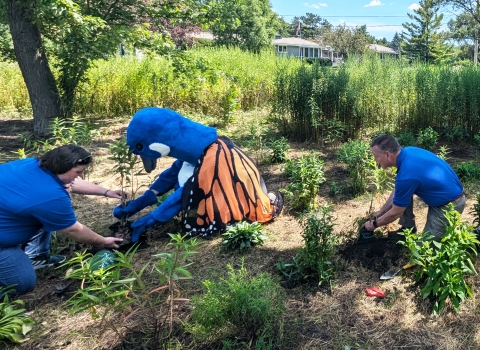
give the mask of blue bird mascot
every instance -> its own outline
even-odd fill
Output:
[[[157,158],[168,156],[176,159],[168,169],[164,170],[145,193],[136,199],[114,208],[114,216],[118,218],[129,217],[147,207],[157,203],[157,197],[166,193],[172,189],[174,190],[155,210],[132,223],[132,242],[136,242],[144,231],[160,223],[165,223],[180,213],[182,228],[192,236],[211,237],[240,221],[267,223],[280,214],[283,206],[283,202],[280,194],[267,193],[263,179],[253,161],[226,137],[218,136],[216,129],[192,121],[169,109],[151,107],[138,110],[127,127],[127,143],[132,152],[141,157],[145,170],[149,173],[155,169]]]

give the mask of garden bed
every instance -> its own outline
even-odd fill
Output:
[[[369,195],[353,198],[345,190],[331,197],[330,188],[332,180],[342,187],[346,182],[348,174],[336,160],[334,146],[303,143],[291,143],[290,157],[295,157],[313,148],[321,153],[324,160],[327,180],[320,188],[319,204],[331,203],[334,207],[335,233],[339,239],[339,251],[334,262],[337,272],[331,286],[305,284],[286,290],[286,312],[284,317],[283,344],[284,349],[428,349],[472,349],[480,347],[480,320],[477,304],[480,284],[475,277],[468,278],[475,296],[462,304],[460,314],[448,307],[440,316],[433,316],[431,300],[422,300],[419,287],[415,283],[412,271],[406,271],[389,281],[380,281],[379,276],[393,266],[400,266],[408,261],[404,249],[386,235],[370,242],[358,242],[356,220],[367,213],[371,199]],[[80,285],[75,281],[60,292],[56,287],[64,283],[65,268],[40,270],[36,290],[22,297],[35,322],[34,328],[25,343],[10,347],[20,349],[62,349],[66,350],[127,349],[147,349],[149,336],[135,326],[135,318],[129,319],[128,328],[122,328],[120,336],[109,330],[101,331],[100,320],[93,320],[88,312],[70,315],[65,303]],[[298,221],[299,214],[291,211],[287,202],[282,215],[272,223],[264,225],[269,238],[263,246],[254,248],[244,255],[244,265],[253,276],[265,272],[277,277],[276,264],[281,260],[289,262],[303,244],[302,229]],[[221,249],[221,237],[210,240],[204,240],[191,260],[192,264],[189,269],[194,279],[179,282],[181,297],[189,298],[203,290],[202,282],[207,279],[216,280],[227,276],[227,263],[237,268],[241,263],[242,256]],[[118,203],[111,199],[73,195],[73,202],[79,220],[101,234],[110,234],[108,227],[116,221],[112,216],[112,209]],[[118,123],[109,122],[99,138],[89,148],[95,154],[95,166],[88,179],[108,188],[118,188],[115,178],[109,173],[108,144],[114,141],[126,127],[126,122]],[[209,349],[222,348],[219,341],[197,342],[181,325],[189,319],[189,303],[181,303],[174,309],[175,319],[172,334],[163,342],[171,348],[194,349]],[[164,251],[170,240],[166,232],[174,232],[179,227],[174,222],[149,232],[136,254],[135,264],[142,267],[153,255]],[[0,148],[4,156],[10,156],[21,146],[14,135],[31,130],[32,123],[28,121],[1,121]],[[268,189],[274,192],[288,185],[280,165],[261,165]],[[60,238],[52,248],[72,258],[74,253],[88,248]],[[415,206],[418,227],[423,228],[427,207],[417,199]],[[373,298],[365,295],[365,287],[377,286],[386,293],[386,298]],[[468,198],[463,219],[471,223],[474,195],[467,192]],[[456,161],[470,159],[466,152],[451,145]],[[158,169],[164,169],[172,163],[172,158],[160,159]],[[152,179],[144,174],[141,184],[147,185]],[[380,197],[373,202],[377,209],[382,203]]]

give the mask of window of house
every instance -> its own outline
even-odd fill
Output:
[[[286,53],[287,51],[287,50],[286,46],[277,46],[277,51],[280,53]]]

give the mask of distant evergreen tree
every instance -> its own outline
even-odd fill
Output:
[[[408,14],[409,18],[416,22],[409,22],[402,24],[406,31],[401,34],[403,41],[402,51],[408,56],[414,59],[419,59],[428,62],[445,62],[452,58],[453,54],[452,46],[446,44],[444,36],[439,30],[441,26],[441,22],[443,18],[443,14],[438,14],[439,9],[436,0],[423,0],[419,2],[420,8],[414,11],[415,15]]]
[[[382,39],[376,39],[376,43],[380,45],[386,46],[388,47],[390,43],[388,41],[384,36]]]
[[[390,47],[398,52],[400,52],[401,44],[402,40],[400,35],[396,32],[390,44]]]

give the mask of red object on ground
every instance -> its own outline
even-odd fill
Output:
[[[381,297],[381,298],[385,297],[385,293],[376,287],[374,287],[368,288],[368,286],[365,290],[367,296],[372,296]]]

